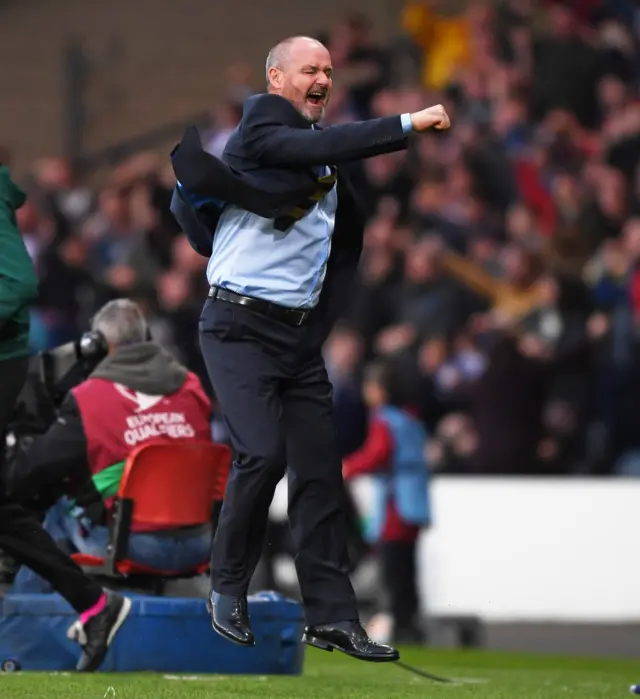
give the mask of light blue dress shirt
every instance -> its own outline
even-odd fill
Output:
[[[207,269],[207,278],[210,285],[274,303],[287,308],[312,309],[318,302],[330,253],[338,200],[336,183],[330,191],[301,218],[283,233],[275,229],[273,220],[264,218],[232,205],[224,206],[215,233],[211,255]],[[401,116],[403,130],[407,133],[412,129],[409,113]],[[331,174],[327,166],[325,174]]]

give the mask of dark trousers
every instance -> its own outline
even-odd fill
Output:
[[[229,431],[235,456],[212,549],[211,581],[213,591],[234,596],[245,595],[262,551],[269,509],[276,486],[287,471],[288,479],[288,517],[296,555],[295,562],[308,625],[315,625],[358,618],[355,596],[348,575],[349,568],[341,461],[335,443],[332,409],[332,391],[320,349],[310,346],[308,327],[292,327],[243,307],[219,300],[207,300],[199,323],[201,346],[211,381]]]
[[[98,602],[102,593],[102,587],[83,574],[82,570],[66,555],[62,552],[33,515],[20,505],[10,500],[0,488],[0,549],[9,554],[20,563],[27,566],[51,583],[54,588],[80,613],[88,609]],[[28,362],[26,358],[4,361],[0,361],[0,469],[4,450],[6,426],[26,376]]]
[[[417,590],[417,584],[416,555],[417,543],[414,541],[402,542],[382,542],[379,548],[382,567],[382,574],[387,610],[394,619],[396,637],[415,631],[418,625],[419,604]]]

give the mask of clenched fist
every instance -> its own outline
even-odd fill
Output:
[[[438,130],[447,130],[451,126],[449,117],[442,105],[436,105],[411,114],[411,122],[414,131],[421,133],[426,131],[431,128]]]

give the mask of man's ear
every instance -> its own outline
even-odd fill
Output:
[[[279,69],[275,67],[271,67],[268,72],[269,83],[272,88],[281,89],[283,85],[283,72]]]

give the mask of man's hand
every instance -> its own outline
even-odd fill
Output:
[[[440,131],[450,129],[450,119],[442,105],[437,105],[411,114],[411,123],[414,131],[421,133],[426,131],[431,128]]]

